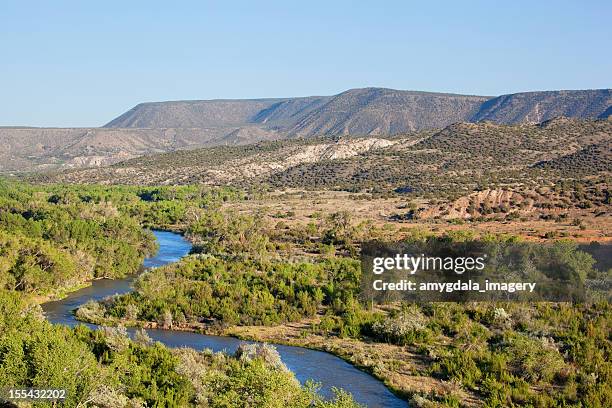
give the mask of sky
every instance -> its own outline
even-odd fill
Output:
[[[204,1],[21,1],[3,0],[0,12],[0,126],[99,127],[140,102],[197,99],[281,97],[336,94],[348,89],[374,86],[398,89],[485,95],[492,95],[537,90],[610,88],[612,83],[612,2],[606,1],[401,1]]]

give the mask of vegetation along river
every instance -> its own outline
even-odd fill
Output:
[[[407,407],[406,402],[393,395],[380,381],[354,367],[343,360],[328,353],[298,347],[275,345],[283,361],[302,383],[311,378],[322,385],[321,393],[330,396],[332,387],[342,388],[352,393],[356,401],[369,407]],[[75,292],[62,300],[45,303],[43,307],[48,320],[53,323],[74,326],[82,323],[75,319],[73,312],[76,308],[91,299],[98,300],[114,294],[126,293],[132,290],[133,277],[119,280],[97,280],[90,286]],[[243,341],[230,337],[212,336],[189,332],[158,329],[148,329],[147,332],[151,338],[170,347],[189,347],[200,350],[208,348],[214,351],[224,351],[233,352]],[[177,261],[189,253],[192,245],[179,234],[162,231],[154,231],[159,244],[159,251],[155,256],[145,259],[144,268],[156,267]],[[88,324],[92,329],[97,326]]]

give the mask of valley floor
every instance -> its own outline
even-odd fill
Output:
[[[563,187],[547,186],[536,191],[507,192],[492,189],[444,199],[409,195],[288,190],[275,192],[247,192],[231,188],[217,189],[199,186],[165,187],[35,186],[7,184],[0,192],[4,214],[0,219],[0,247],[6,254],[0,276],[7,299],[41,300],[59,288],[70,290],[78,284],[102,277],[119,278],[138,271],[143,258],[154,251],[156,244],[148,228],[181,230],[192,243],[192,254],[164,267],[150,269],[135,281],[133,292],[87,303],[75,311],[78,319],[108,326],[138,326],[202,332],[327,351],[384,381],[390,389],[416,407],[492,406],[604,407],[610,399],[610,343],[608,332],[612,312],[607,301],[583,304],[515,303],[389,303],[373,308],[360,301],[360,245],[369,240],[419,242],[513,242],[518,237],[528,241],[549,242],[554,249],[547,257],[536,251],[532,254],[548,268],[552,258],[556,269],[603,279],[609,266],[594,268],[594,260],[578,250],[576,243],[610,242],[612,227],[607,183]],[[125,345],[124,328],[104,329],[105,333],[81,333],[82,328],[65,333],[92,353],[111,350],[109,366],[97,367],[93,355],[90,366],[111,371],[114,360],[129,352],[156,352],[148,346]],[[158,401],[144,382],[126,391],[124,397]],[[203,378],[191,376],[184,399],[192,402]],[[132,378],[128,375],[115,384],[119,393]],[[258,368],[236,361],[237,371]],[[0,335],[0,341],[13,342],[12,338]],[[609,247],[594,244],[594,251]]]
[[[469,229],[480,234],[507,234],[516,235],[532,241],[544,241],[548,239],[568,238],[575,242],[588,243],[595,241],[602,243],[612,242],[612,215],[608,208],[599,208],[579,209],[581,208],[543,210],[534,208],[530,210],[521,211],[521,217],[506,219],[506,213],[493,213],[486,217],[472,218],[447,218],[439,216],[420,219],[402,219],[412,208],[432,208],[431,200],[422,198],[386,197],[376,197],[369,194],[329,191],[284,190],[275,192],[259,199],[223,204],[225,209],[247,214],[259,213],[270,222],[281,222],[290,227],[316,222],[327,214],[342,211],[348,211],[355,222],[369,222],[376,226],[385,228],[392,234],[399,236],[407,230],[419,229],[440,234],[447,232]],[[453,203],[446,203],[447,207],[451,208]]]

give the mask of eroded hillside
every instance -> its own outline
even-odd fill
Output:
[[[361,138],[332,141],[321,139],[310,141],[278,141],[245,146],[226,146],[157,155],[126,161],[110,167],[88,169],[51,175],[50,179],[67,182],[115,184],[182,184],[197,183],[213,185],[234,184],[242,184],[251,181],[265,179],[269,176],[301,164],[348,159],[374,150],[386,148],[399,142],[380,138]]]
[[[543,181],[606,174],[611,172],[608,153],[605,149],[612,137],[612,121],[603,120],[587,121],[559,118],[541,124],[499,125],[488,123],[461,123],[451,125],[440,131],[427,131],[388,138],[358,138],[291,140],[267,142],[244,146],[224,146],[163,154],[133,159],[104,168],[66,172],[48,176],[49,180],[84,183],[159,184],[178,184],[199,183],[213,185],[267,185],[274,188],[339,189],[351,191],[384,192],[394,190],[401,193],[440,194],[462,195],[478,189],[519,185],[540,186]],[[576,163],[575,155],[589,155],[589,164],[578,171],[571,163]]]

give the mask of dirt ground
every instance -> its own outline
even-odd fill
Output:
[[[480,233],[500,233],[517,235],[529,240],[542,240],[566,238],[582,243],[594,241],[605,243],[612,243],[612,213],[608,211],[601,215],[592,210],[573,209],[566,211],[567,217],[561,221],[539,219],[539,214],[535,213],[527,218],[523,217],[512,220],[495,220],[477,221],[436,219],[416,220],[399,220],[394,216],[406,214],[408,205],[427,206],[427,201],[422,199],[407,199],[400,197],[372,199],[369,195],[344,192],[322,191],[301,191],[294,190],[286,192],[275,192],[261,199],[226,204],[226,208],[231,208],[240,212],[252,213],[261,212],[272,222],[277,222],[281,219],[285,224],[306,224],[310,222],[317,222],[329,214],[339,211],[347,211],[351,214],[353,222],[369,220],[378,226],[395,229],[400,234],[402,229],[419,228],[441,234],[451,230],[470,230]],[[580,225],[576,225],[576,220],[580,220]]]

